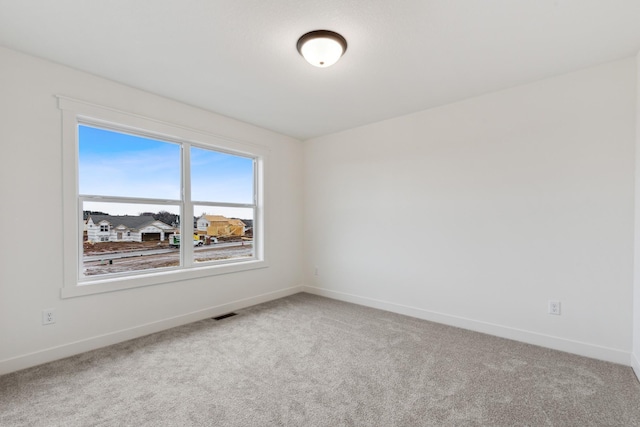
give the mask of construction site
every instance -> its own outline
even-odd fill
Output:
[[[161,242],[99,242],[95,243],[85,242],[83,246],[83,276],[91,276],[138,271],[169,267],[175,267],[180,265],[180,250],[170,246],[169,240]],[[246,237],[228,236],[223,236],[217,239],[217,243],[193,247],[193,261],[196,263],[234,259],[249,258],[253,256],[253,244],[252,239]]]

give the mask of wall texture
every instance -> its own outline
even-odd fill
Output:
[[[2,245],[0,263],[0,374],[64,356],[202,318],[298,291],[301,283],[302,177],[302,148],[299,141],[240,122],[0,47],[0,112],[2,119],[0,138],[4,153],[0,170]],[[57,106],[56,93],[238,140],[262,145],[270,150],[266,194],[267,201],[266,224],[269,231],[269,268],[124,291],[60,300],[62,281],[62,227],[61,113]],[[41,310],[55,307],[57,320],[55,325],[41,326]]]
[[[298,291],[303,280],[308,291],[612,361],[628,364],[633,344],[636,365],[640,359],[640,282],[636,281],[633,303],[634,144],[640,147],[640,131],[636,135],[638,69],[635,57],[305,142],[303,146],[294,139],[0,47],[0,112],[3,116],[0,138],[5,154],[0,171],[2,244],[0,267],[0,374]],[[264,146],[270,150],[267,225],[271,233],[269,268],[105,294],[62,300],[62,238],[61,119],[54,94],[60,94]],[[56,308],[57,324],[41,326],[41,310]],[[550,298],[562,301],[562,316],[550,316],[545,312]],[[300,238],[304,223],[305,245]]]
[[[631,58],[312,140],[305,142],[305,281],[308,291],[628,365],[632,342],[635,104],[636,59]],[[548,300],[561,300],[561,316],[547,315]]]

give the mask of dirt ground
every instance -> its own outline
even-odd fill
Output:
[[[155,249],[169,249],[169,244],[158,245],[158,242],[100,242],[90,246],[85,252],[85,256],[98,255],[105,255],[105,259],[83,262],[84,276],[91,276],[169,267],[174,267],[180,265],[180,251],[174,248],[169,252],[160,254],[140,255],[120,258],[108,259],[108,253],[138,252]],[[251,242],[238,242],[238,245],[225,247],[207,246],[199,247],[194,252],[194,263],[229,259],[248,258],[253,255],[253,247]]]
[[[157,249],[164,249],[169,248],[169,244],[166,240],[163,242],[154,241],[146,242],[96,242],[94,243],[84,242],[83,247],[84,251],[84,255],[95,255],[105,253],[112,253],[117,252],[117,253],[133,251]]]
[[[168,240],[160,242],[159,241],[137,242],[97,242],[91,243],[86,240],[83,244],[83,253],[88,256],[93,255],[97,255],[107,253],[118,253],[134,251],[160,249],[166,249],[170,247]],[[228,238],[220,237],[218,242],[241,242],[242,238],[234,237]]]

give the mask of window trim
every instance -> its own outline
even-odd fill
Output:
[[[216,275],[227,274],[268,267],[266,244],[268,231],[265,227],[265,182],[269,150],[264,146],[232,139],[207,132],[63,96],[57,94],[58,106],[62,113],[63,254],[63,285],[60,297],[67,298],[169,283]],[[197,147],[254,158],[254,181],[256,198],[254,213],[254,258],[234,260],[224,263],[184,266],[178,269],[147,272],[143,271],[124,277],[108,276],[93,280],[79,280],[79,265],[81,258],[81,237],[83,233],[82,208],[79,203],[78,162],[78,124],[92,125],[119,132],[130,130],[134,134],[171,142],[184,143]],[[198,201],[190,201],[190,194],[185,194],[185,207],[198,205]],[[186,258],[192,256],[193,248],[189,245],[182,246]],[[189,160],[189,150],[183,150],[182,169]],[[188,208],[183,215],[188,215]]]

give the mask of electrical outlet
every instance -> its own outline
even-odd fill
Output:
[[[44,309],[42,313],[42,323],[43,325],[54,324],[55,322],[55,310],[53,309]]]
[[[561,305],[560,301],[552,300],[551,299],[548,303],[548,313],[552,315],[560,315],[561,313]]]

